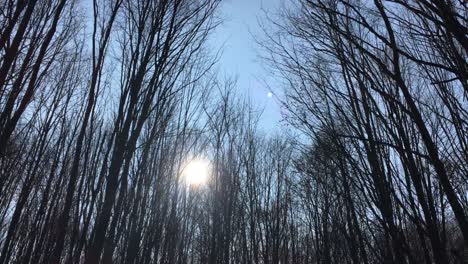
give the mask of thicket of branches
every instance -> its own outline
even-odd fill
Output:
[[[339,263],[466,263],[468,239],[468,122],[467,5],[462,1],[381,1],[299,0],[278,20],[271,19],[278,29],[263,46],[271,53],[268,59],[282,75],[287,85],[285,102],[290,114],[289,121],[313,142],[304,148],[303,155],[296,167],[303,175],[301,184],[311,227],[309,236],[312,255],[308,256],[310,262]]]
[[[468,11],[464,1],[419,0],[415,1],[293,0],[279,16],[266,21],[268,36],[262,43],[266,60],[282,78],[285,88],[283,100],[288,122],[300,136],[294,138],[284,135],[264,135],[257,126],[259,117],[254,108],[237,97],[234,80],[220,81],[213,69],[217,57],[205,46],[210,34],[219,22],[219,0],[89,0],[3,0],[0,4],[0,263],[274,263],[466,263],[468,258]],[[206,185],[188,185],[181,173],[187,162],[198,157],[209,159],[211,172]]]

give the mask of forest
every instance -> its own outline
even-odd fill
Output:
[[[260,19],[265,35],[255,39],[261,62],[275,77],[275,98],[283,109],[282,133],[267,133],[259,124],[261,114],[253,101],[238,92],[236,78],[220,74],[217,51],[206,44],[224,19],[219,12],[222,0],[0,0],[0,264],[114,263],[137,264],[329,264],[333,263],[468,264],[468,2],[461,0],[287,0],[280,9]]]

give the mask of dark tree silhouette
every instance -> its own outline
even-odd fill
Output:
[[[236,93],[236,79],[220,78],[215,66],[219,55],[206,43],[220,21],[219,0],[17,0],[0,2],[0,263],[157,263],[168,264],[203,263],[216,264],[401,263],[467,263],[468,255],[468,35],[467,4],[462,1],[421,0],[409,1],[292,0],[262,21],[266,38],[258,38],[264,63],[270,66],[284,90],[278,98],[284,110],[285,126],[280,134],[265,133],[258,123],[262,114],[255,102]],[[207,179],[198,185],[190,180],[186,169],[200,160],[207,166],[192,172]]]

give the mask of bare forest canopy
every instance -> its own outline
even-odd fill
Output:
[[[258,125],[259,117],[253,105],[236,94],[236,81],[218,76],[217,53],[206,43],[222,20],[219,0],[0,0],[0,264],[19,263],[80,263],[243,264],[416,263],[437,264],[468,263],[468,2],[461,0],[289,0],[274,14],[266,15],[261,21],[266,35],[256,40],[263,62],[283,85],[280,98],[287,127],[280,135],[265,134]]]

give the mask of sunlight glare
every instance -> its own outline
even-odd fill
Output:
[[[210,171],[210,164],[208,160],[202,159],[196,159],[189,161],[183,170],[182,174],[186,182],[190,185],[203,185],[208,179]]]

